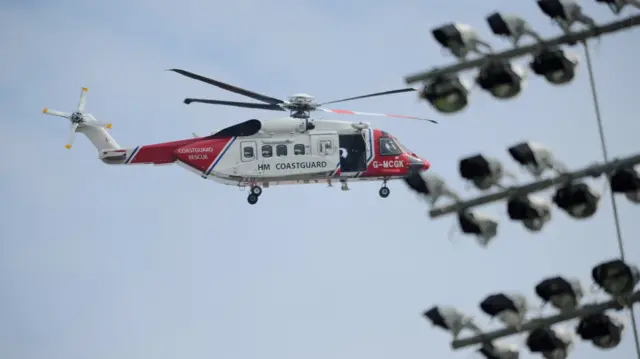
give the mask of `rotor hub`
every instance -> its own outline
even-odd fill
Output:
[[[70,118],[70,122],[79,124],[83,122],[83,115],[79,112],[73,112]]]

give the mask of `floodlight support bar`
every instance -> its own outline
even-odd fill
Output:
[[[537,52],[543,49],[560,45],[573,44],[606,34],[612,33],[640,25],[640,15],[636,15],[625,19],[600,26],[593,27],[583,31],[567,34],[541,42],[522,47],[518,47],[499,53],[493,54],[474,60],[462,62],[441,68],[435,68],[429,71],[413,74],[405,77],[405,82],[410,85],[419,82],[427,81],[439,76],[463,71],[479,67],[491,60],[508,60]]]
[[[475,198],[470,200],[432,209],[428,212],[431,218],[437,218],[448,214],[461,212],[470,208],[498,201],[515,196],[525,196],[532,193],[544,190],[557,185],[567,183],[587,177],[598,177],[604,174],[610,173],[620,168],[628,168],[640,163],[640,153],[620,159],[615,159],[606,163],[593,165],[576,171],[562,174],[552,178],[542,180],[518,187],[511,187],[499,192]]]
[[[459,339],[452,341],[451,346],[455,350],[470,346],[484,343],[488,343],[501,338],[512,335],[531,331],[540,328],[548,327],[558,323],[589,315],[606,311],[612,309],[623,309],[618,300],[614,299],[609,301],[601,303],[586,305],[572,311],[563,312],[557,315],[545,318],[533,319],[523,325],[519,330],[514,327],[510,327],[487,333],[467,338]],[[636,291],[630,298],[630,306],[640,302],[640,291]]]

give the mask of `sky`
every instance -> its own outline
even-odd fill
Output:
[[[379,183],[353,184],[350,192],[318,185],[267,188],[256,206],[247,205],[245,191],[203,180],[177,166],[108,166],[99,161],[91,142],[79,135],[72,151],[64,148],[69,125],[64,119],[40,114],[43,107],[72,112],[82,87],[88,87],[87,110],[103,122],[113,122],[112,136],[124,147],[175,140],[208,133],[253,117],[266,120],[277,116],[269,112],[181,103],[186,96],[238,100],[245,99],[164,70],[178,67],[277,97],[305,91],[323,101],[403,87],[405,75],[452,62],[431,38],[430,29],[450,21],[469,23],[498,48],[506,48],[509,42],[491,37],[483,18],[495,10],[523,15],[543,37],[560,33],[531,1],[349,1],[219,1],[115,0],[103,3],[62,0],[56,2],[30,1],[0,1],[0,65],[0,148],[6,156],[0,171],[0,355],[4,359],[77,358],[110,359],[170,358],[293,359],[471,358],[472,350],[450,351],[450,334],[432,327],[420,314],[433,305],[452,305],[476,317],[478,323],[488,328],[497,326],[480,313],[478,303],[489,294],[502,291],[520,291],[537,304],[533,287],[544,278],[557,275],[578,277],[589,287],[591,267],[618,256],[608,191],[604,195],[597,215],[578,222],[554,208],[553,219],[541,233],[532,234],[507,218],[504,202],[477,209],[500,219],[499,234],[487,249],[480,248],[472,237],[457,235],[453,241],[447,237],[454,218],[428,219],[428,206],[401,182],[390,183],[390,198],[378,197]],[[467,187],[457,172],[459,159],[479,152],[499,159],[524,182],[532,180],[509,159],[506,147],[527,139],[551,146],[556,156],[572,170],[603,159],[583,60],[573,84],[557,88],[532,75],[520,98],[500,102],[477,90],[464,113],[440,115],[411,93],[356,101],[337,108],[430,117],[440,124],[383,118],[357,118],[321,113],[327,119],[364,120],[397,136],[406,146],[432,163],[431,171],[440,175],[466,199],[481,194]],[[639,51],[628,44],[637,42],[638,31],[625,31],[593,42],[593,57],[610,157],[629,155],[638,149],[637,92]],[[640,209],[621,197],[618,201],[628,261],[640,264]],[[632,357],[635,353],[630,329],[619,346],[609,352],[595,349],[588,343],[577,343],[573,358]],[[600,23],[615,19],[607,7],[583,1],[584,10]],[[503,341],[523,346],[523,337],[510,337]],[[584,60],[580,46],[570,49]],[[601,181],[593,181],[598,191],[606,188]],[[533,358],[524,348],[522,358]]]

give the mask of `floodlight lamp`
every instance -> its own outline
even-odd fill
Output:
[[[637,166],[634,168],[626,168],[617,170],[612,173],[610,177],[610,184],[612,192],[617,193],[624,193],[628,200],[634,203],[640,203],[640,174]]]
[[[538,328],[531,331],[526,340],[526,345],[532,353],[541,353],[545,359],[566,359],[573,346],[573,341],[570,335],[564,331],[558,328]]]
[[[480,304],[480,307],[482,311],[491,317],[496,317],[504,324],[510,327],[520,327],[523,323],[527,314],[527,302],[525,297],[519,294],[512,294],[498,293],[487,296]]]
[[[488,62],[480,68],[475,82],[484,90],[489,92],[494,97],[498,99],[512,99],[519,95],[522,91],[526,83],[526,72],[519,66],[510,64],[508,61],[494,60]]]
[[[602,263],[593,268],[592,273],[592,277],[596,284],[600,287],[607,293],[615,297],[620,297],[628,295],[632,293],[635,287],[640,281],[640,271],[638,267],[634,265],[630,265],[619,259],[615,259],[607,262]]]
[[[449,114],[459,112],[466,108],[469,102],[469,85],[465,83],[456,75],[443,75],[427,83],[424,87],[420,95],[424,99],[428,101],[438,112],[445,114]]]
[[[577,182],[575,183],[570,183],[559,188],[553,196],[553,201],[558,207],[562,209],[573,218],[580,219],[588,218],[594,215],[597,210],[600,197],[600,194],[590,187],[585,183]]]
[[[535,286],[535,293],[546,303],[550,303],[555,308],[561,311],[567,311],[576,309],[584,295],[583,289],[580,283],[577,279],[567,279],[558,276],[545,279]]]
[[[576,332],[583,340],[590,341],[597,347],[603,349],[610,349],[618,346],[621,341],[624,325],[619,319],[612,317],[604,313],[596,313],[583,317],[580,321],[576,329]]]
[[[423,313],[424,317],[431,322],[433,326],[436,326],[452,333],[454,339],[457,338],[460,333],[463,329],[469,329],[477,334],[481,332],[480,328],[475,325],[472,318],[463,314],[455,308],[448,306],[434,306]]]
[[[484,343],[481,348],[476,351],[485,359],[519,359],[519,352],[517,346],[513,345],[508,345],[488,343]]]
[[[543,199],[532,196],[528,197],[524,196],[512,196],[507,203],[507,211],[511,220],[522,222],[525,228],[533,232],[541,231],[545,224],[551,220],[551,204]]]
[[[581,23],[595,28],[596,24],[594,20],[583,13],[581,8],[574,0],[537,0],[537,3],[542,12],[544,13],[558,24],[565,33],[570,33],[570,27],[575,23]]]
[[[555,160],[551,149],[535,142],[528,141],[516,144],[508,148],[508,151],[512,158],[522,166],[533,176],[537,178],[541,177],[546,171],[552,170],[557,172],[564,171],[564,166]]]
[[[620,14],[623,9],[624,8],[628,5],[637,8],[635,9],[640,9],[640,1],[638,0],[596,0],[597,3],[601,3],[605,4],[611,9],[613,13],[617,15]]]
[[[432,30],[432,34],[439,44],[450,51],[455,56],[462,61],[469,53],[474,52],[483,55],[489,54],[492,50],[490,45],[479,38],[475,30],[470,25],[457,23],[450,23]],[[486,51],[481,51],[479,47],[483,47]]]
[[[550,84],[561,85],[570,83],[575,77],[577,66],[579,62],[579,58],[574,54],[565,52],[565,51],[559,48],[552,48],[550,49],[544,49],[535,55],[533,60],[530,64],[530,67],[535,74],[543,76]]]
[[[492,239],[496,237],[498,228],[498,222],[494,219],[487,215],[475,212],[463,211],[458,213],[458,221],[461,231],[465,234],[475,235],[481,246],[486,247]]]
[[[538,42],[542,42],[542,38],[537,34],[525,20],[515,15],[508,15],[495,12],[487,17],[486,20],[493,33],[498,36],[506,37],[510,38],[514,46],[517,46],[520,40],[523,36],[528,35],[535,38]]]
[[[444,180],[438,175],[431,173],[412,171],[404,179],[405,183],[415,192],[425,197],[429,201],[431,206],[434,206],[437,201],[441,198],[446,197],[453,199],[455,201],[459,201],[460,197],[453,191],[449,189]]]
[[[486,190],[491,188],[491,187],[499,185],[505,173],[503,166],[497,159],[484,156],[480,154],[465,158],[459,161],[459,170],[461,177],[472,182],[477,189],[481,190]]]

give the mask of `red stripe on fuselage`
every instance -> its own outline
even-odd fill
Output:
[[[131,164],[147,163],[160,164],[172,163],[176,161],[176,156],[173,154],[176,149],[192,143],[198,141],[198,139],[187,139],[185,140],[181,140],[169,142],[147,145],[141,146],[130,163]]]
[[[176,149],[174,153],[177,158],[182,162],[200,171],[205,172],[209,167],[217,158],[231,139],[232,138],[215,138],[217,139],[205,140],[201,140]]]

